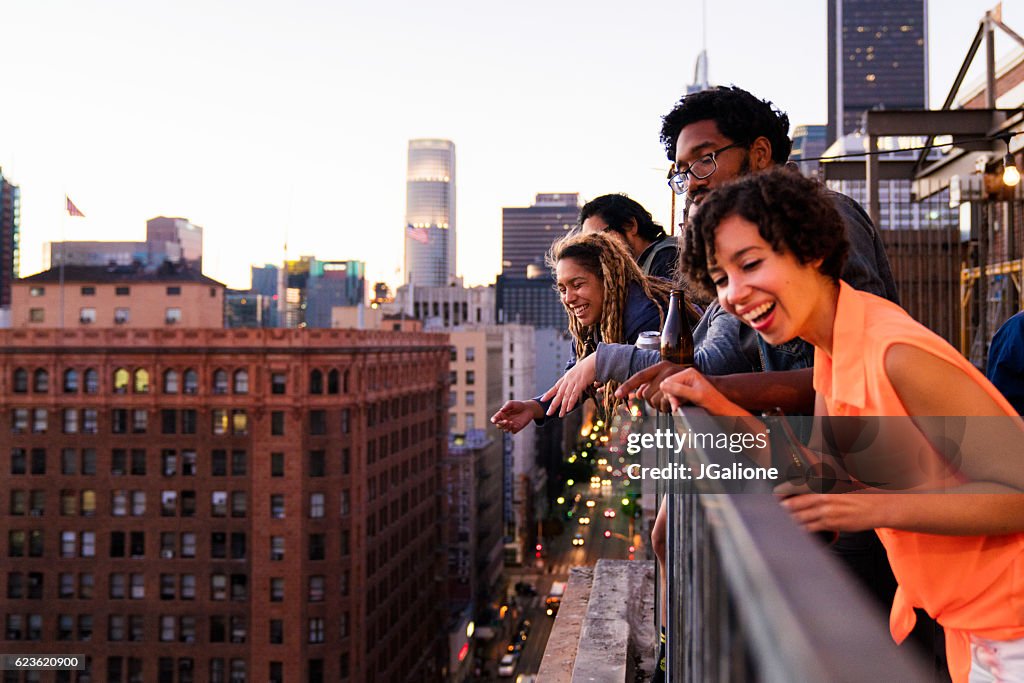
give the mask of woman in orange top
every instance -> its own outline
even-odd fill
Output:
[[[815,345],[816,416],[1016,416],[1014,409],[985,378],[947,343],[889,301],[855,290],[838,278],[847,247],[840,222],[819,184],[783,170],[751,175],[717,191],[704,202],[687,235],[681,266],[691,281],[716,294],[722,306],[774,345],[800,337]],[[1011,435],[1010,448],[993,454],[964,442],[963,469],[970,465],[970,481],[959,473],[949,490],[959,495],[891,494],[808,494],[792,496],[782,502],[797,522],[810,531],[875,529],[886,547],[899,586],[890,615],[890,631],[900,643],[914,626],[914,607],[922,607],[945,628],[950,672],[954,681],[1024,680],[1024,492],[1019,482],[1022,427],[1018,417],[1005,417],[995,425]],[[716,415],[748,414],[715,390],[697,371],[687,370],[664,381],[660,387],[673,401],[696,403]],[[937,442],[918,421],[906,420],[919,444]]]

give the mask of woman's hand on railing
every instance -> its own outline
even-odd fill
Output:
[[[514,434],[520,431],[533,420],[542,418],[544,414],[540,404],[532,400],[527,401],[509,400],[491,418],[491,422],[501,430]]]
[[[806,487],[785,483],[776,488],[775,494],[784,497],[780,504],[788,511],[795,522],[808,532],[835,531],[851,532],[868,530],[888,526],[885,518],[887,505],[893,499],[899,498],[900,494],[872,495],[867,491],[838,494],[794,493],[799,490],[806,491]]]
[[[660,387],[661,392],[667,397],[673,411],[677,410],[681,405],[692,404],[702,408],[712,415],[725,416],[739,416],[750,415],[750,413],[728,399],[700,372],[692,368],[688,368],[670,376],[661,382]]]
[[[596,380],[596,354],[591,354],[578,361],[541,397],[541,401],[551,401],[546,414],[550,417],[557,412],[559,418],[572,411],[585,391],[594,385]]]

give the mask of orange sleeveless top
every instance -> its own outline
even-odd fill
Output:
[[[898,586],[890,616],[890,631],[897,643],[902,642],[916,623],[913,607],[922,608],[945,627],[948,663],[953,682],[967,681],[970,666],[969,633],[996,640],[1024,639],[1024,533],[995,536],[948,536],[889,529],[875,529],[886,549]],[[912,319],[902,308],[886,300],[854,289],[841,281],[833,339],[833,356],[815,348],[814,387],[826,404],[829,416],[909,416],[885,372],[885,353],[892,344],[900,343],[919,348],[960,368],[994,399],[1007,416],[1017,415],[1011,405],[980,372],[943,339]]]

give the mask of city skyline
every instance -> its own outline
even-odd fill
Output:
[[[527,205],[538,192],[579,192],[583,200],[609,192],[627,192],[666,224],[670,205],[663,177],[668,163],[657,139],[660,118],[685,89],[701,46],[698,3],[634,7],[626,17],[611,3],[526,4],[484,12],[468,5],[346,8],[308,1],[288,8],[255,2],[242,18],[228,6],[188,3],[158,9],[122,2],[112,15],[107,4],[57,2],[11,7],[5,17],[0,53],[11,67],[0,117],[0,168],[22,192],[22,276],[42,269],[44,243],[59,240],[139,240],[147,218],[158,215],[182,216],[206,228],[205,273],[233,287],[248,287],[249,266],[312,254],[321,259],[364,260],[369,281],[403,282],[405,157],[409,139],[432,137],[451,139],[459,150],[457,269],[469,284],[490,284],[501,267],[501,208]],[[736,83],[788,110],[793,125],[827,122],[826,5],[808,0],[779,9],[736,0],[709,7],[707,48],[711,83]],[[989,0],[929,6],[929,91],[933,107],[942,101]],[[1005,5],[1003,21],[1020,32],[1024,7]],[[65,192],[88,217],[72,220],[64,216]],[[1013,45],[997,33],[997,56]],[[753,45],[765,46],[750,60]],[[977,80],[977,63],[967,83]]]

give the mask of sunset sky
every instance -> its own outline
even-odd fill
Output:
[[[622,3],[605,1],[435,2],[265,2],[109,0],[38,0],[6,4],[0,24],[0,52],[4,76],[0,114],[0,168],[22,191],[22,276],[40,270],[45,242],[62,239],[142,240],[146,219],[158,215],[184,216],[205,228],[205,272],[233,287],[248,287],[249,265],[282,261],[286,239],[289,256],[366,260],[370,279],[399,283],[403,244],[406,143],[412,137],[452,138],[457,149],[458,271],[471,284],[491,283],[500,266],[501,207],[528,205],[536,192],[579,192],[587,198],[623,190],[647,206],[662,223],[668,219],[667,163],[657,138],[661,119],[691,80],[701,42],[700,1]],[[740,85],[788,110],[793,124],[826,123],[826,3],[822,0],[769,3],[746,0],[717,0],[708,6],[707,37],[712,83]],[[929,10],[930,94],[933,107],[941,103],[990,0],[931,1]],[[1024,34],[1024,3],[1006,3],[1004,22]],[[65,192],[87,217],[64,218]],[[1008,52],[1014,43],[999,34],[996,54]]]

